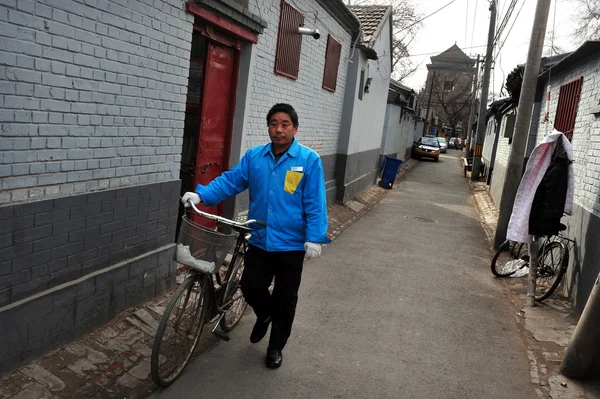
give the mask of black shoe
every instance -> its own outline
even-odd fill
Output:
[[[261,320],[257,318],[256,322],[251,333],[250,338],[251,343],[257,343],[261,341],[264,337],[268,331],[268,327],[271,321],[271,317],[269,317],[265,320]]]
[[[269,368],[278,368],[281,366],[282,362],[282,354],[281,350],[276,350],[270,349],[267,351],[266,362],[266,366]]]

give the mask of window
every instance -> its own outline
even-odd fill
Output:
[[[363,69],[361,69],[360,79],[359,84],[358,99],[361,100],[363,99],[364,82],[365,78],[365,70]]]
[[[558,102],[554,124],[555,129],[565,134],[566,137],[571,141],[573,136],[573,132],[575,124],[580,97],[583,78],[579,78],[560,87]]]
[[[329,33],[326,52],[324,76],[323,81],[323,88],[332,92],[335,92],[336,88],[339,65],[341,55],[341,51],[342,45]]]
[[[302,36],[298,32],[298,28],[304,25],[304,15],[288,3],[282,0],[278,37],[275,64],[275,73],[294,79],[298,78],[302,40]]]

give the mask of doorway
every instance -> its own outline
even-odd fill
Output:
[[[182,152],[180,175],[182,183],[181,192],[194,191],[198,184],[206,185],[229,168],[231,137],[239,61],[239,43],[202,26],[194,26],[191,50]],[[223,216],[223,204],[208,207],[201,205],[199,210]],[[205,225],[210,225],[204,220],[195,220]],[[180,215],[184,214],[182,207]]]

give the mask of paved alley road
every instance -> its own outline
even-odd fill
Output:
[[[514,314],[498,282],[494,281],[489,272],[489,252],[458,163],[458,151],[450,150],[438,163],[423,161],[375,208],[324,249],[321,259],[306,263],[293,335],[284,351],[284,363],[280,370],[265,369],[263,359],[267,343],[250,344],[248,338],[255,318],[248,314],[232,333],[230,342],[214,344],[193,362],[179,380],[170,387],[153,394],[154,399],[219,398],[340,398],[384,398],[529,399],[537,397],[531,385],[526,352],[516,329]]]

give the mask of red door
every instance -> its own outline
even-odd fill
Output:
[[[229,167],[228,163],[231,127],[233,116],[233,107],[235,92],[234,76],[236,57],[236,50],[232,48],[209,43],[207,51],[204,89],[202,109],[200,123],[195,175],[195,184],[207,185]],[[215,214],[222,215],[222,206],[213,206],[209,207],[201,206],[201,210]]]

